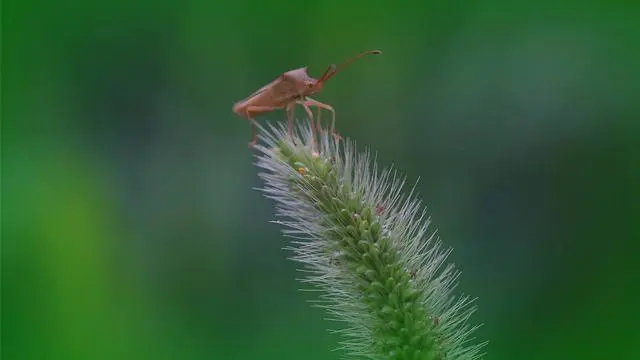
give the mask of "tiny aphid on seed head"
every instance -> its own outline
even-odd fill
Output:
[[[320,119],[320,110],[324,109],[332,112],[332,121],[331,132],[338,140],[340,136],[335,130],[335,111],[331,106],[309,98],[309,96],[318,92],[323,88],[325,82],[356,60],[366,55],[373,54],[382,54],[381,50],[372,50],[361,53],[354,57],[349,59],[339,66],[330,65],[319,79],[314,79],[307,74],[307,67],[298,68],[284,73],[270,83],[264,86],[243,100],[234,104],[233,111],[243,117],[248,119],[252,128],[253,137],[248,146],[253,147],[257,141],[256,128],[253,117],[267,113],[277,109],[285,109],[287,113],[289,137],[293,140],[293,124],[294,108],[296,104],[302,105],[310,120],[311,124],[313,142],[315,143],[315,133],[314,118],[310,108],[312,106],[317,108],[317,130],[321,132]]]

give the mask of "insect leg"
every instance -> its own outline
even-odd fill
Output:
[[[317,107],[316,123],[318,132],[322,137],[323,130],[321,124],[321,108],[319,107]]]
[[[287,116],[288,120],[288,133],[290,138],[294,145],[296,145],[295,138],[294,140],[293,133],[293,120],[295,112],[295,107],[296,103],[294,102],[290,102],[286,107]]]
[[[304,100],[302,101],[297,102],[302,105],[308,115],[311,122],[312,138],[312,150],[315,146],[316,136],[316,128],[315,128],[313,115],[311,110]]]
[[[249,143],[249,148],[250,148],[256,145],[257,141],[256,123],[251,114],[252,113],[260,113],[269,112],[277,109],[280,107],[268,106],[248,106],[245,111],[245,114],[252,128],[252,139]]]
[[[339,139],[342,137],[335,131],[335,111],[333,107],[327,104],[325,104],[310,98],[306,98],[303,103],[307,105],[308,106],[314,106],[318,108],[319,109],[324,109],[330,111],[332,114],[332,120],[331,131],[332,135]]]

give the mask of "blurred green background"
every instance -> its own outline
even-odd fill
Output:
[[[339,339],[325,331],[337,325],[323,321],[324,313],[307,303],[317,295],[298,291],[296,266],[281,248],[288,244],[272,221],[274,204],[252,188],[261,185],[247,144],[251,134],[247,121],[230,112],[233,104],[287,70],[307,65],[312,76],[360,51],[379,47],[385,54],[364,60],[332,79],[315,98],[336,107],[338,131],[377,151],[380,164],[394,164],[415,182],[445,243],[455,248],[450,258],[463,270],[458,291],[480,298],[473,321],[485,323],[477,337],[490,342],[486,359],[640,359],[639,203],[640,105],[640,6],[632,2],[380,1],[139,1],[3,1],[2,129],[2,358],[16,359],[338,359],[342,353],[330,351]],[[279,121],[286,118],[281,110],[259,120]]]

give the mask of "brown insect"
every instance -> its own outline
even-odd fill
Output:
[[[412,280],[415,280],[417,275],[417,272],[414,270],[413,269],[410,273],[410,276]]]
[[[332,112],[332,135],[339,136],[335,131],[335,111],[331,106],[309,98],[309,96],[318,92],[322,89],[325,82],[356,60],[366,55],[373,54],[382,54],[381,50],[372,50],[361,53],[354,57],[349,59],[338,67],[334,64],[330,65],[319,79],[314,79],[307,74],[307,66],[289,71],[282,74],[277,78],[252,94],[245,99],[234,104],[233,111],[239,115],[248,119],[252,128],[253,137],[248,146],[253,147],[257,141],[256,126],[253,117],[258,116],[279,109],[285,109],[288,117],[288,130],[289,136],[293,141],[293,123],[294,109],[296,104],[302,105],[311,121],[313,138],[315,139],[315,131],[314,120],[310,106],[318,108],[317,123],[318,131],[322,131],[320,125],[320,110],[324,109]]]

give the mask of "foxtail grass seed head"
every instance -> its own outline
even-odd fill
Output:
[[[466,296],[454,296],[453,292],[459,272],[445,261],[451,250],[444,248],[435,231],[429,229],[430,221],[422,204],[414,195],[414,188],[405,194],[405,179],[392,168],[380,170],[368,150],[357,154],[354,142],[349,139],[338,141],[326,131],[322,132],[317,142],[313,142],[311,124],[306,122],[297,126],[292,142],[285,125],[261,127],[257,159],[264,185],[261,191],[276,202],[277,223],[284,227],[283,233],[292,239],[288,248],[294,254],[293,259],[301,264],[306,275],[301,281],[323,290],[317,305],[326,310],[332,320],[342,322],[345,327],[337,331],[342,337],[340,348],[349,356],[357,358],[410,360],[463,360],[480,359],[486,342],[473,344],[472,335],[478,326],[469,325],[468,320],[475,310],[472,299]]]

